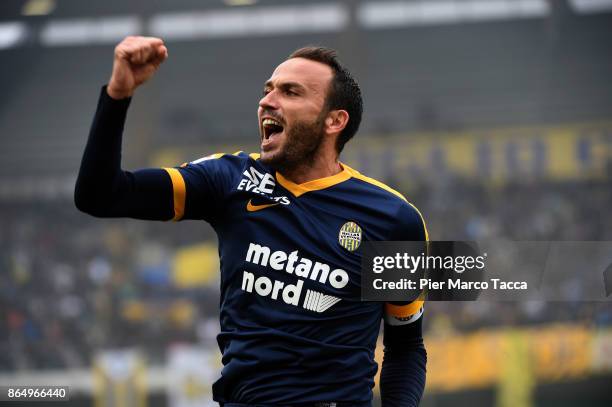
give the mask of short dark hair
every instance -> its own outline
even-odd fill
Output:
[[[308,46],[296,50],[286,59],[303,58],[322,63],[331,67],[334,74],[330,88],[327,95],[326,106],[329,110],[343,109],[347,111],[349,115],[349,120],[346,126],[339,135],[337,140],[336,147],[339,154],[347,143],[356,133],[359,127],[361,121],[363,109],[363,102],[360,87],[347,68],[342,65],[338,59],[336,51],[329,48],[317,46]]]

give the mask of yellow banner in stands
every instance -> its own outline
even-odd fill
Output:
[[[350,165],[375,178],[396,180],[400,182],[417,179],[426,182],[452,177],[474,179],[491,183],[501,183],[516,180],[554,180],[607,179],[612,171],[612,123],[600,124],[503,129],[454,133],[436,133],[395,136],[383,138],[366,137],[362,139],[358,137],[348,145],[343,159]]]
[[[612,330],[596,330],[580,325],[563,324],[521,329],[486,329],[467,335],[452,334],[450,335],[426,336],[425,341],[428,354],[427,377],[427,392],[449,392],[470,389],[497,387],[517,395],[521,389],[528,391],[537,383],[544,383],[579,378],[612,370],[612,362],[601,363],[604,344],[612,344]],[[382,345],[380,342],[376,352],[377,362],[382,363]]]
[[[217,281],[219,274],[219,267],[218,252],[216,246],[212,244],[204,243],[191,246],[177,250],[172,262],[172,280],[175,286],[182,288],[194,288],[210,284]]]

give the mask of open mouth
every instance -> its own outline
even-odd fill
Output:
[[[279,122],[271,118],[267,118],[262,121],[263,130],[263,134],[264,142],[280,134],[283,130],[283,126]]]

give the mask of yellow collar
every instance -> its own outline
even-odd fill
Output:
[[[342,171],[334,175],[309,181],[299,184],[294,183],[286,178],[280,173],[276,171],[276,178],[280,185],[292,193],[296,198],[307,192],[324,189],[348,180],[352,175],[351,168],[341,163]]]

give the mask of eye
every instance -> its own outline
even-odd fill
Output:
[[[262,92],[262,96],[266,96],[269,92],[270,94],[270,89],[268,88],[264,89]]]
[[[285,90],[285,93],[290,96],[298,96],[298,93],[290,89],[286,89],[288,90]]]

